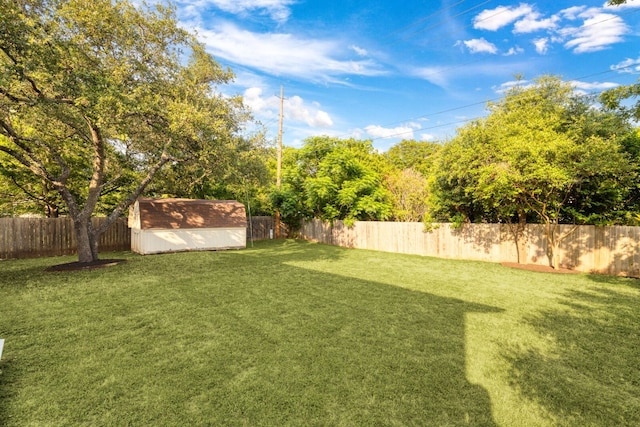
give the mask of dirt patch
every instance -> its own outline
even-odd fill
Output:
[[[563,274],[580,274],[583,272],[563,268],[555,269],[549,266],[544,265],[532,264],[523,264],[515,263],[505,262],[500,265],[512,268],[521,269],[529,271],[540,272],[552,273]]]
[[[78,270],[88,270],[108,267],[123,263],[127,261],[124,259],[101,259],[91,262],[74,262],[62,264],[55,265],[47,268],[45,271],[50,272],[77,271]]]

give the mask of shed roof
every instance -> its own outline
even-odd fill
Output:
[[[199,228],[213,228],[246,227],[246,214],[244,205],[238,201],[230,200],[204,200],[171,198],[173,199],[140,199],[136,202],[139,224],[141,229],[176,229]]]

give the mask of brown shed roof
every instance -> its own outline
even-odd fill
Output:
[[[141,229],[175,229],[198,228],[213,228],[246,227],[246,216],[244,204],[230,200],[211,200],[173,199],[140,199],[136,202],[138,209]]]

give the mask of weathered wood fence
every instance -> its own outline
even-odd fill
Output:
[[[71,219],[67,217],[61,218],[0,218],[0,259],[9,258],[27,258],[45,256],[55,256],[75,254],[77,246],[73,223]],[[129,250],[130,246],[130,232],[127,226],[127,220],[123,218],[115,221],[112,225],[101,237],[99,241],[99,251]],[[93,226],[97,228],[105,219],[103,218],[92,218]]]
[[[69,255],[76,253],[77,247],[73,222],[69,217],[62,218],[0,218],[0,259]],[[131,233],[128,227],[126,217],[118,220],[101,236],[99,243],[99,251],[103,252],[107,251],[130,250],[131,244]],[[273,217],[261,216],[252,218],[247,230],[247,239],[260,240],[270,238],[270,230],[275,230],[275,221]],[[96,228],[105,218],[93,218],[93,224]],[[286,235],[286,229],[283,225],[283,235]]]
[[[333,225],[317,220],[303,223],[300,234],[306,240],[317,241],[338,246],[457,259],[477,260],[493,262],[517,262],[518,256],[515,241],[507,224],[468,224],[456,229],[449,224],[437,224],[428,232],[422,223],[356,222],[353,227],[346,227],[342,221],[336,221]],[[560,246],[560,267],[589,272],[640,277],[640,227],[620,226],[579,226],[563,240]],[[531,264],[550,265],[544,225],[530,224],[525,228],[526,249],[522,262]],[[574,226],[561,224],[558,231],[562,233],[570,231]]]
[[[448,224],[438,224],[430,231],[426,231],[422,223],[356,222],[353,227],[347,227],[339,220],[332,225],[315,220],[303,223],[300,233],[301,238],[346,247],[458,259],[478,260],[493,262],[516,262],[518,257],[515,243],[509,227],[503,224],[470,224],[458,229]],[[579,226],[560,245],[560,266],[580,271],[640,277],[640,227],[618,226],[605,227]],[[73,224],[70,218],[43,219],[23,218],[0,218],[0,259],[66,255],[77,253]],[[525,263],[549,265],[544,225],[529,224],[525,230],[526,252],[523,257]],[[130,230],[127,226],[127,222],[124,218],[115,222],[100,238],[99,251],[130,250]],[[271,238],[271,231],[275,232],[275,221],[272,216],[251,217],[247,232],[247,240],[262,240]],[[562,234],[574,226],[562,225],[559,230]],[[94,226],[98,226],[103,218],[93,218]],[[282,235],[286,235],[286,227],[282,226]]]

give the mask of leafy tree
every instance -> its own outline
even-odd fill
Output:
[[[600,133],[587,129],[592,120],[584,117],[589,108],[576,108],[583,100],[576,100],[571,86],[554,77],[539,78],[533,88],[513,87],[500,102],[489,105],[490,116],[465,127],[443,150],[435,182],[441,208],[471,220],[499,220],[520,226],[513,229],[520,255],[523,243],[521,232],[527,217],[531,216],[546,225],[550,264],[557,268],[557,248],[566,234],[560,236],[557,225],[563,220],[575,223],[585,222],[590,216],[583,209],[590,204],[576,201],[585,197],[585,191],[597,196],[605,209],[615,209],[634,175],[632,169],[615,136],[604,132]]]
[[[429,197],[428,184],[428,179],[419,172],[412,168],[390,171],[385,177],[384,184],[389,193],[392,206],[392,219],[396,221],[407,222],[419,222],[424,220],[428,212],[428,201]]]
[[[235,199],[243,202],[251,207],[252,214],[272,213],[268,200],[268,193],[269,183],[274,180],[268,167],[274,154],[273,150],[267,147],[262,134],[256,134],[247,139],[238,139],[236,143],[225,147],[221,147],[217,155],[220,161],[213,169],[205,167],[199,163],[178,163],[162,170],[155,181],[151,183],[146,193],[159,197],[179,197],[205,199]]]
[[[441,144],[432,142],[409,140],[404,140],[399,143],[391,147],[384,155],[394,167],[400,170],[411,168],[426,177],[430,175],[437,152],[441,148]]]
[[[166,165],[196,163],[206,170],[214,170],[237,140],[235,134],[244,115],[240,100],[226,98],[216,93],[214,85],[226,83],[232,76],[230,71],[222,69],[187,32],[178,27],[172,9],[160,6],[137,8],[127,1],[96,0],[90,4],[79,0],[15,0],[0,2],[0,155],[14,160],[21,169],[20,174],[27,172],[51,186],[60,196],[75,225],[79,262],[89,262],[98,259],[98,238],[148,186]],[[107,219],[99,229],[93,229],[90,219],[101,207],[110,208]],[[189,54],[189,61],[184,61],[185,52]]]
[[[387,220],[391,214],[391,207],[387,193],[382,184],[382,169],[385,161],[373,149],[370,141],[344,140],[327,137],[313,137],[306,140],[301,150],[289,151],[289,158],[283,162],[283,178],[282,189],[274,192],[273,203],[278,207],[285,222],[292,222],[299,218],[317,217],[328,221],[343,220],[348,224],[358,220]]]

